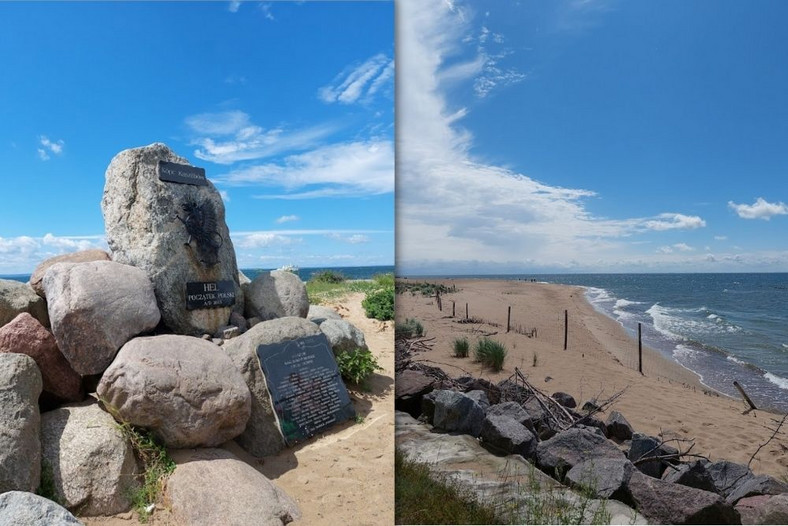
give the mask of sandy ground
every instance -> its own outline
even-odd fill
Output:
[[[763,411],[743,413],[747,406],[741,401],[719,395],[702,385],[695,374],[648,348],[643,349],[643,376],[638,371],[637,344],[617,322],[596,311],[585,299],[583,289],[576,287],[526,282],[479,280],[427,280],[457,286],[457,292],[442,295],[442,312],[433,298],[407,293],[397,295],[397,320],[418,319],[425,327],[425,338],[434,338],[432,349],[417,355],[415,359],[440,368],[453,376],[468,374],[497,381],[510,377],[517,366],[527,377],[530,383],[549,394],[558,391],[570,393],[580,404],[591,398],[605,399],[626,388],[624,393],[609,410],[620,410],[637,431],[667,439],[675,437],[695,441],[691,452],[716,460],[725,459],[747,464],[760,445],[770,438],[777,416]],[[781,477],[788,475],[788,423],[779,435],[760,451],[750,466],[755,472]],[[472,361],[474,343],[485,334],[503,343],[509,351],[502,372],[494,373]],[[452,357],[454,338],[467,337],[471,345],[471,358]],[[568,312],[568,346],[564,352],[564,310]],[[535,338],[520,334],[514,328],[537,329]],[[465,316],[466,302],[470,317],[483,321],[477,323],[459,323]],[[511,330],[506,334],[508,309],[511,305]],[[452,318],[452,300],[456,314]]]
[[[377,525],[394,523],[394,333],[392,322],[382,322],[366,318],[361,303],[365,294],[355,293],[329,305],[364,333],[367,344],[383,369],[372,376],[368,392],[350,391],[356,412],[364,420],[359,423],[349,421],[292,448],[286,449],[276,456],[258,459],[247,454],[232,441],[224,447],[265,475],[297,502],[303,517],[292,525],[333,525],[338,524]],[[88,526],[135,526],[140,523],[134,513],[130,512],[111,517],[79,518]],[[174,521],[165,506],[159,505],[147,524],[154,526],[175,525]]]

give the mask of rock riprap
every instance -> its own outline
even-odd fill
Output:
[[[31,286],[27,284],[12,280],[0,279],[0,326],[4,325],[23,312],[27,312],[37,319],[45,326],[49,326],[49,321],[46,302],[39,296],[35,292]]]
[[[234,305],[244,305],[234,249],[225,220],[225,209],[221,196],[209,180],[203,178],[200,185],[159,180],[159,161],[189,166],[188,160],[177,155],[164,144],[155,143],[148,146],[124,150],[114,157],[107,169],[104,191],[101,205],[105,223],[106,236],[113,260],[143,269],[153,283],[163,321],[174,333],[191,335],[213,334],[223,325],[227,325]],[[217,307],[188,309],[186,301],[187,283],[214,283],[231,281],[235,296],[234,304]]]
[[[325,334],[335,354],[348,351],[354,351],[358,349],[364,350],[368,349],[363,333],[348,321],[340,319],[327,319],[319,324],[321,332]]]
[[[40,418],[38,399],[42,389],[41,375],[35,361],[27,355],[14,353],[2,353],[0,357],[0,422],[3,426],[0,430],[0,493],[15,490],[33,492],[39,486],[41,465]]]
[[[291,272],[275,270],[261,273],[250,283],[244,287],[245,291],[246,313],[248,317],[257,317],[264,321],[272,319],[291,316],[296,317],[306,318],[309,311],[309,301],[305,285],[297,275]]]
[[[56,494],[65,507],[86,516],[109,515],[126,511],[131,507],[130,494],[139,471],[133,450],[113,418],[95,402],[81,405],[67,406],[41,414],[42,453],[45,469],[50,469]]]
[[[131,266],[109,261],[95,261],[82,263],[57,263],[48,269],[43,280],[53,332],[59,348],[74,370],[82,375],[100,374],[108,367],[120,347],[134,336],[156,328],[160,318],[151,282],[143,271]]]
[[[42,374],[44,392],[49,394],[60,400],[74,402],[82,400],[81,377],[73,369],[58,348],[54,336],[27,312],[20,314],[9,323],[0,328],[0,353],[4,352],[25,354],[34,359]]]
[[[10,491],[0,495],[0,524],[9,525],[42,526],[83,526],[81,522],[63,507],[52,501],[30,492]]]
[[[243,377],[220,347],[199,338],[179,335],[160,335],[133,339],[124,345],[102,377],[97,389],[99,396],[123,421],[152,430],[168,447],[181,448],[216,446],[239,435],[247,425],[251,408],[251,396]]]

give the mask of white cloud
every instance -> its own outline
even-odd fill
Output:
[[[657,252],[665,254],[668,254],[676,252],[690,252],[696,250],[690,246],[685,243],[678,243],[670,246],[663,246],[658,248]]]
[[[46,136],[43,135],[39,137],[39,143],[41,147],[36,149],[40,159],[45,161],[51,159],[50,153],[57,155],[62,155],[65,144],[63,140],[52,141]]]
[[[258,195],[253,197],[266,198],[303,198],[333,196],[349,196],[378,195],[394,191],[394,144],[390,141],[376,141],[372,140],[337,144],[322,147],[306,153],[288,156],[280,163],[272,163],[241,168],[215,177],[215,180],[224,184],[242,186],[273,186],[285,188],[290,193],[282,195]],[[310,189],[315,185],[323,185],[320,189]],[[296,190],[310,188],[298,194]]]
[[[278,224],[300,220],[300,217],[296,215],[286,215],[278,218],[275,222]]]
[[[226,190],[219,190],[219,193],[222,199],[225,203],[229,203],[231,200],[229,194]]]
[[[251,233],[245,236],[238,236],[239,240],[233,242],[241,248],[248,249],[275,246],[289,245],[302,242],[301,240],[271,232],[262,232],[258,233]]]
[[[6,238],[0,237],[0,273],[30,273],[40,262],[56,255],[95,248],[109,250],[102,235],[79,236],[56,236],[48,232],[43,237],[21,236]]]
[[[728,206],[735,211],[738,216],[745,219],[762,219],[768,221],[772,217],[776,215],[784,215],[788,214],[788,205],[782,202],[776,203],[772,203],[768,202],[759,196],[752,205],[742,204],[737,204],[732,201],[728,201]]]
[[[719,236],[714,236],[714,239],[718,241],[724,241],[728,239],[728,237],[727,236],[717,235]]]
[[[238,12],[239,8],[240,8],[241,2],[240,0],[233,0],[229,2],[228,9],[230,12],[234,13]]]
[[[644,225],[646,229],[660,231],[678,229],[694,229],[706,226],[706,222],[701,218],[697,216],[692,216],[676,213],[664,213],[657,216],[655,219],[647,220]]]
[[[260,8],[263,13],[265,18],[269,20],[274,21],[275,19],[271,11],[272,5],[269,3],[260,3]]]
[[[38,148],[37,151],[40,159],[44,161],[46,161],[50,159],[50,157],[44,149]]]
[[[368,59],[361,64],[353,65],[335,77],[330,84],[322,87],[318,91],[318,95],[321,100],[327,103],[334,103],[351,104],[359,101],[363,102],[367,101],[384,86],[393,83],[394,69],[394,60],[381,53]]]
[[[332,233],[327,235],[327,237],[343,242],[353,244],[357,244],[368,243],[370,240],[369,236],[362,234],[353,234],[348,236],[344,236],[338,233]]]

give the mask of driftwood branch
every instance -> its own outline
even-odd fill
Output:
[[[779,433],[780,429],[788,417],[788,413],[786,413],[779,422],[773,432],[769,439],[764,443],[759,445],[759,446],[753,454],[747,464],[748,468],[762,448],[769,444],[775,437]]]

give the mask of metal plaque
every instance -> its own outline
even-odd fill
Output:
[[[287,444],[291,445],[304,440],[338,423],[354,418],[355,414],[349,395],[343,383],[329,342],[324,334],[274,344],[258,346],[257,352],[284,438]]]
[[[235,304],[235,285],[233,280],[224,280],[212,282],[186,282],[186,306],[187,310],[227,307]]]
[[[196,250],[199,261],[208,267],[216,265],[219,261],[219,249],[223,243],[223,239],[218,230],[218,223],[217,214],[212,202],[207,199],[199,203],[189,197],[180,205],[185,217],[176,214],[176,218],[182,222],[189,236],[185,244],[191,247],[193,240],[196,244]]]
[[[158,172],[159,180],[169,182],[184,184],[200,185],[203,186],[208,184],[204,169],[202,168],[165,161],[158,161]]]

